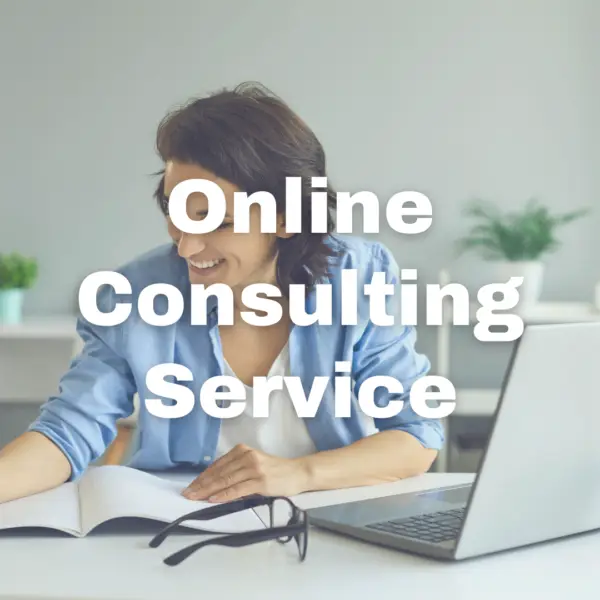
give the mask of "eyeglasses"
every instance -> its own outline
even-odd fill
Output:
[[[230,502],[208,507],[186,514],[170,523],[152,538],[149,543],[149,547],[156,548],[161,544],[176,527],[189,520],[206,521],[246,510],[266,506],[269,510],[269,528],[235,533],[199,529],[198,532],[222,536],[198,542],[184,548],[165,558],[163,562],[171,567],[177,565],[201,548],[212,545],[217,545],[231,547],[241,547],[258,543],[265,541],[274,540],[283,545],[294,539],[299,553],[299,558],[302,563],[306,557],[308,538],[308,518],[306,512],[297,507],[289,498],[278,496],[261,496],[257,495]],[[286,525],[275,525],[282,511],[288,513]]]

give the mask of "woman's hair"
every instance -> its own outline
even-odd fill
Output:
[[[311,177],[326,177],[326,159],[322,145],[308,126],[279,98],[258,84],[244,83],[231,90],[223,90],[202,98],[194,99],[166,116],[159,125],[156,138],[157,151],[164,163],[171,160],[200,166],[235,185],[248,194],[258,191],[270,192],[274,196],[279,214],[285,213],[286,191],[286,177],[302,177],[302,232],[287,238],[277,238],[277,281],[286,296],[289,284],[304,284],[310,287],[328,275],[329,259],[335,252],[329,238],[334,226],[333,215],[335,196],[331,187],[327,186],[328,204],[327,233],[313,233],[309,230],[312,222]],[[164,194],[164,178],[162,176],[155,193],[155,197],[163,213],[167,215],[167,206]]]

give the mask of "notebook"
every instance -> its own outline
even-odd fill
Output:
[[[42,528],[60,531],[76,537],[85,537],[96,528],[115,519],[129,518],[168,523],[185,514],[215,504],[206,502],[189,500],[180,495],[186,485],[166,480],[148,473],[124,466],[101,466],[91,468],[76,482],[68,482],[54,489],[23,498],[0,504],[0,530],[24,528]],[[265,528],[265,524],[253,510],[247,510],[206,521],[187,521],[181,526],[187,529],[200,529],[223,533],[232,533]]]

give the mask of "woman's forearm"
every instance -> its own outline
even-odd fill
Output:
[[[335,489],[373,485],[394,481],[426,472],[436,458],[437,452],[423,447],[415,437],[403,431],[385,431],[364,438],[346,447],[314,454],[301,459],[306,473],[307,491]]]
[[[59,448],[45,436],[36,432],[26,432],[11,442],[0,451],[0,503],[5,502],[38,493],[56,487],[69,479],[71,472],[70,464],[65,456]]]

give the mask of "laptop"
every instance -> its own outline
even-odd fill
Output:
[[[312,525],[379,545],[436,559],[457,561],[554,540],[600,528],[600,322],[527,326],[522,335],[514,344],[509,365],[505,374],[491,432],[474,483],[316,508],[307,511]]]

